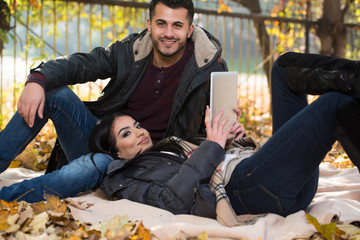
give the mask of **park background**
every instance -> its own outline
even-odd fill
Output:
[[[359,55],[360,5],[359,0],[213,0],[194,0],[195,14],[194,23],[206,29],[221,41],[223,49],[223,57],[227,62],[229,70],[239,72],[239,106],[242,111],[241,121],[250,134],[265,142],[271,134],[270,79],[271,66],[278,56],[287,51],[332,55],[357,60]],[[89,52],[93,48],[99,46],[105,47],[133,32],[138,32],[145,28],[148,15],[148,1],[142,0],[135,1],[117,0],[80,0],[76,1],[60,0],[0,0],[0,129],[4,128],[6,123],[16,110],[16,105],[30,69],[43,61],[76,52]],[[44,168],[52,148],[56,134],[50,121],[38,137],[12,166],[26,166],[37,169]],[[84,100],[94,100],[101,94],[101,90],[106,86],[107,80],[79,85],[70,87]],[[341,147],[337,142],[333,157],[344,156]],[[310,102],[317,96],[309,96]]]

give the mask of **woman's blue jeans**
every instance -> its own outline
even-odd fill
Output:
[[[321,162],[336,140],[335,135],[336,126],[334,120],[334,114],[337,109],[355,98],[338,92],[329,92],[324,94],[308,106],[305,94],[296,94],[289,89],[285,82],[284,69],[275,62],[272,72],[272,99],[273,121],[273,135],[258,152],[238,164],[234,171],[226,189],[233,207],[237,214],[276,213],[283,216],[305,209],[309,205],[317,190],[319,173],[318,167]]]
[[[101,182],[106,172],[108,166],[113,160],[109,155],[98,153],[93,155],[90,153],[74,160],[64,166],[59,170],[28,180],[16,183],[8,187],[1,188],[0,193],[0,199],[7,201],[19,201],[23,200],[29,202],[38,202],[44,199],[44,193],[45,193],[57,196],[61,198],[73,197],[80,193],[96,188]]]
[[[71,89],[67,87],[61,87],[45,93],[45,99],[44,116],[42,120],[36,115],[34,126],[30,128],[21,116],[16,112],[4,129],[0,133],[0,173],[7,169],[11,161],[25,149],[28,144],[32,141],[47,122],[51,119],[55,127],[59,141],[64,151],[66,156],[69,161],[85,154],[89,153],[87,137],[98,120]]]

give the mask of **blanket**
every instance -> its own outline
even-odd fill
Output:
[[[261,218],[253,225],[241,226],[231,228],[222,226],[216,220],[189,215],[175,215],[167,211],[161,209],[127,200],[108,201],[97,191],[84,194],[71,199],[87,208],[81,209],[71,206],[71,211],[73,216],[76,220],[94,225],[110,219],[116,216],[128,216],[129,220],[141,220],[145,227],[149,229],[155,239],[181,239],[188,237],[195,237],[206,231],[210,239],[282,239],[307,238],[312,235],[316,231],[313,225],[309,224],[305,216],[306,212],[317,218],[320,223],[325,224],[330,222],[334,215],[339,215],[341,221],[347,223],[356,220],[360,220],[360,175],[357,168],[345,169],[339,169],[328,163],[324,163],[320,165],[320,175],[318,191],[311,205],[304,211],[300,211],[285,217],[274,214],[269,214],[265,217]],[[44,173],[21,168],[9,169],[0,175],[0,186],[8,185],[12,183],[38,176]]]

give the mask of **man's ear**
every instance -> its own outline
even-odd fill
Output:
[[[151,33],[151,20],[149,19],[147,19],[147,28],[149,33]]]
[[[188,35],[187,38],[190,38],[193,32],[194,28],[194,24],[191,24],[189,27]]]

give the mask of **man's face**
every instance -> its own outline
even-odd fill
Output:
[[[172,62],[172,60],[177,61],[180,59],[185,49],[186,44],[186,40],[190,37],[194,27],[193,24],[189,25],[189,21],[187,17],[187,9],[183,8],[172,9],[161,3],[160,3],[155,6],[155,13],[151,20],[149,19],[147,20],[148,30],[151,34],[152,41],[154,46],[154,59],[156,62],[156,58],[167,59]]]

